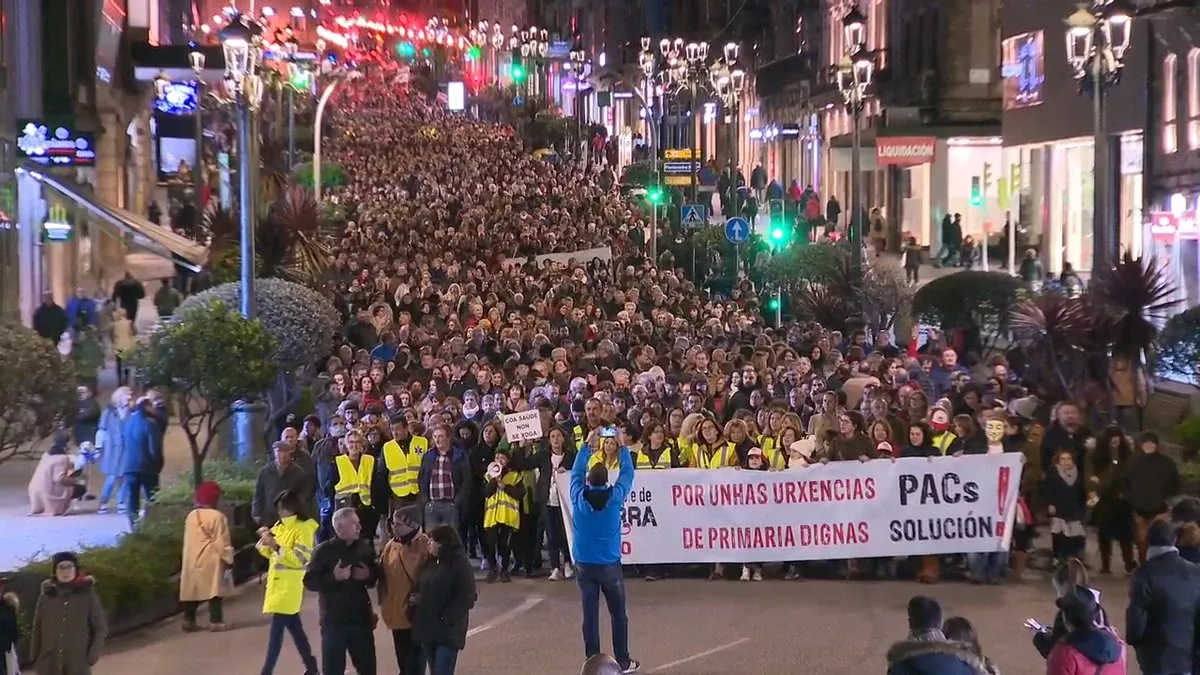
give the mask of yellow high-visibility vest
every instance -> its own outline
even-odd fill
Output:
[[[682,437],[680,437],[676,440],[676,444],[679,451],[679,461],[682,466],[691,466],[695,463],[693,458],[694,449],[697,443],[689,441]]]
[[[934,445],[942,456],[946,455],[949,448],[958,437],[953,433],[948,431],[934,437],[933,442]]]
[[[499,525],[503,525],[519,530],[520,520],[520,502],[505,491],[506,487],[519,485],[523,483],[521,473],[514,471],[509,471],[501,477],[494,493],[485,500],[484,529]]]
[[[339,479],[335,487],[335,499],[345,499],[357,494],[363,506],[371,506],[371,483],[374,470],[374,457],[365,454],[360,457],[358,469],[356,470],[348,455],[338,455],[335,461],[338,472]]]
[[[603,452],[597,451],[589,457],[588,467],[589,471],[593,467],[602,462],[605,456]],[[610,471],[620,470],[620,456],[619,455],[610,462],[604,462]]]
[[[313,519],[301,520],[295,515],[283,518],[271,528],[271,533],[280,547],[278,551],[262,546],[256,547],[260,554],[269,560],[269,567],[262,611],[266,614],[295,615],[300,613],[304,594],[303,577],[315,546],[315,534],[320,525]]]
[[[423,456],[428,448],[428,441],[421,436],[414,436],[409,439],[409,448],[407,452],[402,448],[399,442],[392,440],[384,444],[382,452],[384,464],[388,474],[389,485],[394,495],[398,497],[408,497],[417,495],[419,491],[418,478],[419,470]]]
[[[730,441],[720,446],[710,454],[703,445],[697,443],[694,455],[697,468],[708,469],[718,469],[731,467],[737,464],[736,445]]]
[[[586,431],[582,425],[575,425],[573,428],[573,435],[576,446],[576,450],[578,451],[586,441]]]
[[[668,443],[664,448],[657,462],[651,462],[646,450],[639,450],[636,454],[635,469],[668,469],[672,468],[672,463],[671,459],[672,453],[672,448]]]

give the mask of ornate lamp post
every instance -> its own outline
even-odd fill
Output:
[[[691,141],[693,162],[699,164],[702,160],[702,153],[698,142],[703,123],[700,91],[710,85],[710,73],[708,65],[709,47],[708,42],[686,42],[678,37],[673,40],[663,38],[659,45],[661,55],[666,63],[667,80],[676,92],[687,90],[689,95],[694,133]],[[694,169],[691,174],[690,195],[692,203],[698,203],[698,173]],[[699,128],[695,121],[700,112]]]
[[[863,262],[862,223],[861,145],[861,118],[867,98],[867,90],[871,83],[875,65],[873,56],[867,49],[865,28],[866,18],[856,7],[852,7],[843,18],[844,41],[848,48],[837,69],[837,83],[846,107],[852,117],[852,146],[850,216],[847,231],[851,249],[851,279],[861,279]]]
[[[569,61],[563,65],[567,72],[572,74],[575,88],[574,95],[574,111],[576,119],[576,132],[577,140],[576,144],[582,151],[581,157],[586,156],[586,149],[582,147],[585,140],[583,134],[582,87],[588,65],[586,54],[581,41],[576,39],[569,53]]]
[[[261,103],[263,95],[263,84],[260,72],[262,53],[261,42],[262,26],[242,15],[235,15],[220,33],[226,68],[224,84],[228,96],[238,115],[240,249],[241,313],[248,318],[254,318],[255,310],[254,282],[255,242],[254,216],[255,212],[255,166],[257,134],[254,128],[255,114]]]
[[[1131,42],[1133,21],[1136,11],[1126,0],[1112,0],[1104,3],[1098,0],[1091,4],[1082,3],[1066,20],[1066,43],[1068,60],[1080,85],[1080,93],[1091,97],[1093,105],[1094,174],[1093,235],[1093,270],[1112,263],[1119,256],[1120,244],[1119,230],[1112,212],[1113,191],[1109,155],[1109,138],[1106,127],[1106,102],[1108,90],[1120,83],[1124,56]]]
[[[189,64],[195,76],[196,96],[196,108],[194,114],[196,155],[193,167],[193,178],[196,206],[199,209],[204,179],[204,141],[203,112],[202,114],[205,87],[202,74],[206,64],[206,55],[197,49],[195,43],[192,43],[193,50],[189,54]]]
[[[736,65],[740,47],[735,43],[731,42],[726,44],[723,50],[723,58],[714,63],[710,69],[710,84],[717,97],[721,102],[729,132],[729,169],[734,188],[732,196],[733,214],[740,215],[741,211],[737,179],[739,166],[738,147],[738,105],[745,86],[745,72]]]

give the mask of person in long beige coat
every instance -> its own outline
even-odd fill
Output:
[[[226,586],[224,580],[226,569],[232,565],[234,552],[231,544],[230,529],[226,516],[217,508],[221,498],[221,488],[214,482],[208,481],[197,487],[195,498],[196,508],[190,512],[185,521],[179,598],[185,614],[183,629],[189,632],[200,630],[196,620],[199,606],[207,601],[209,610],[210,630],[217,632],[228,629],[223,617],[222,596]]]
[[[74,464],[71,457],[67,453],[67,443],[65,439],[56,439],[52,447],[41,457],[28,486],[28,494],[30,502],[30,515],[42,515],[63,516],[71,510],[75,481],[72,475]]]
[[[394,511],[391,523],[392,538],[383,545],[380,554],[380,578],[378,589],[380,613],[385,626],[392,632],[394,647],[400,675],[416,675],[424,672],[419,646],[412,641],[412,626],[406,611],[407,600],[415,585],[415,581],[429,556],[426,536],[419,531],[420,511],[408,506]]]

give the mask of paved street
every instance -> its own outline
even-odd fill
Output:
[[[1047,623],[1053,616],[1052,593],[1048,580],[992,588],[949,583],[931,587],[901,582],[771,581],[757,583],[674,580],[652,583],[632,579],[628,582],[633,656],[643,662],[643,673],[674,673],[694,675],[768,675],[799,671],[809,675],[861,675],[885,672],[884,656],[891,643],[905,634],[905,606],[909,596],[926,592],[942,600],[949,615],[965,615],[976,625],[986,652],[1005,673],[1031,674],[1043,671],[1043,662],[1032,646],[1021,621],[1031,616]],[[458,662],[462,673],[577,674],[582,659],[578,597],[573,582],[523,581],[481,587],[467,648]],[[182,663],[194,674],[251,675],[259,672],[266,642],[265,620],[260,614],[261,588],[253,584],[231,603],[230,616],[238,626],[224,634],[183,634],[177,619],[116,642],[94,670],[94,675],[175,672]],[[1119,617],[1124,610],[1124,579],[1101,581],[1107,606]],[[381,626],[376,637],[381,674],[395,671],[390,637]],[[301,673],[302,665],[290,641],[286,641],[278,673]],[[316,597],[308,596],[303,620],[311,639],[318,638]],[[602,644],[610,645],[606,627]]]

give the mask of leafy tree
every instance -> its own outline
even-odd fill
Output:
[[[321,178],[324,190],[328,191],[346,184],[349,180],[347,172],[341,164],[329,161],[322,161],[322,169]],[[310,161],[294,166],[292,178],[295,185],[311,190],[315,188],[315,177],[314,166]]]
[[[172,319],[137,344],[122,356],[145,384],[161,388],[175,397],[178,405],[180,423],[188,440],[193,460],[193,475],[197,484],[203,481],[203,465],[217,436],[216,431],[232,416],[232,407],[235,402],[256,399],[273,386],[279,375],[279,367],[273,360],[279,346],[260,320],[246,320],[223,301],[211,301],[180,308]]]
[[[315,377],[317,366],[330,354],[333,347],[333,337],[342,328],[339,315],[331,303],[319,293],[305,286],[279,279],[258,279],[255,287],[256,317],[276,345],[269,359],[278,365],[277,377],[270,387],[262,387],[269,409],[264,434],[270,434],[280,420],[298,404]],[[239,283],[227,283],[192,296],[181,305],[179,312],[216,303],[232,307],[240,306],[241,288]]]
[[[661,170],[661,164],[655,160],[641,160],[632,163],[626,166],[620,179],[621,184],[627,186],[636,186],[645,187],[653,183],[656,167]]]
[[[36,442],[46,438],[59,428],[71,424],[78,407],[75,374],[71,363],[63,358],[55,346],[30,329],[15,323],[0,323],[0,403],[0,463],[17,455],[32,455],[36,448]]]
[[[969,270],[934,279],[919,289],[913,296],[912,311],[914,318],[924,323],[938,326],[944,330],[962,330],[968,348],[979,347],[982,352],[989,351],[997,336],[1008,329],[1011,313],[1017,302],[1021,282],[1007,273]],[[990,342],[983,342],[985,334],[991,336]]]
[[[1155,362],[1156,372],[1161,377],[1185,377],[1187,382],[1200,387],[1200,307],[1194,307],[1172,317],[1166,324],[1159,338]]]

